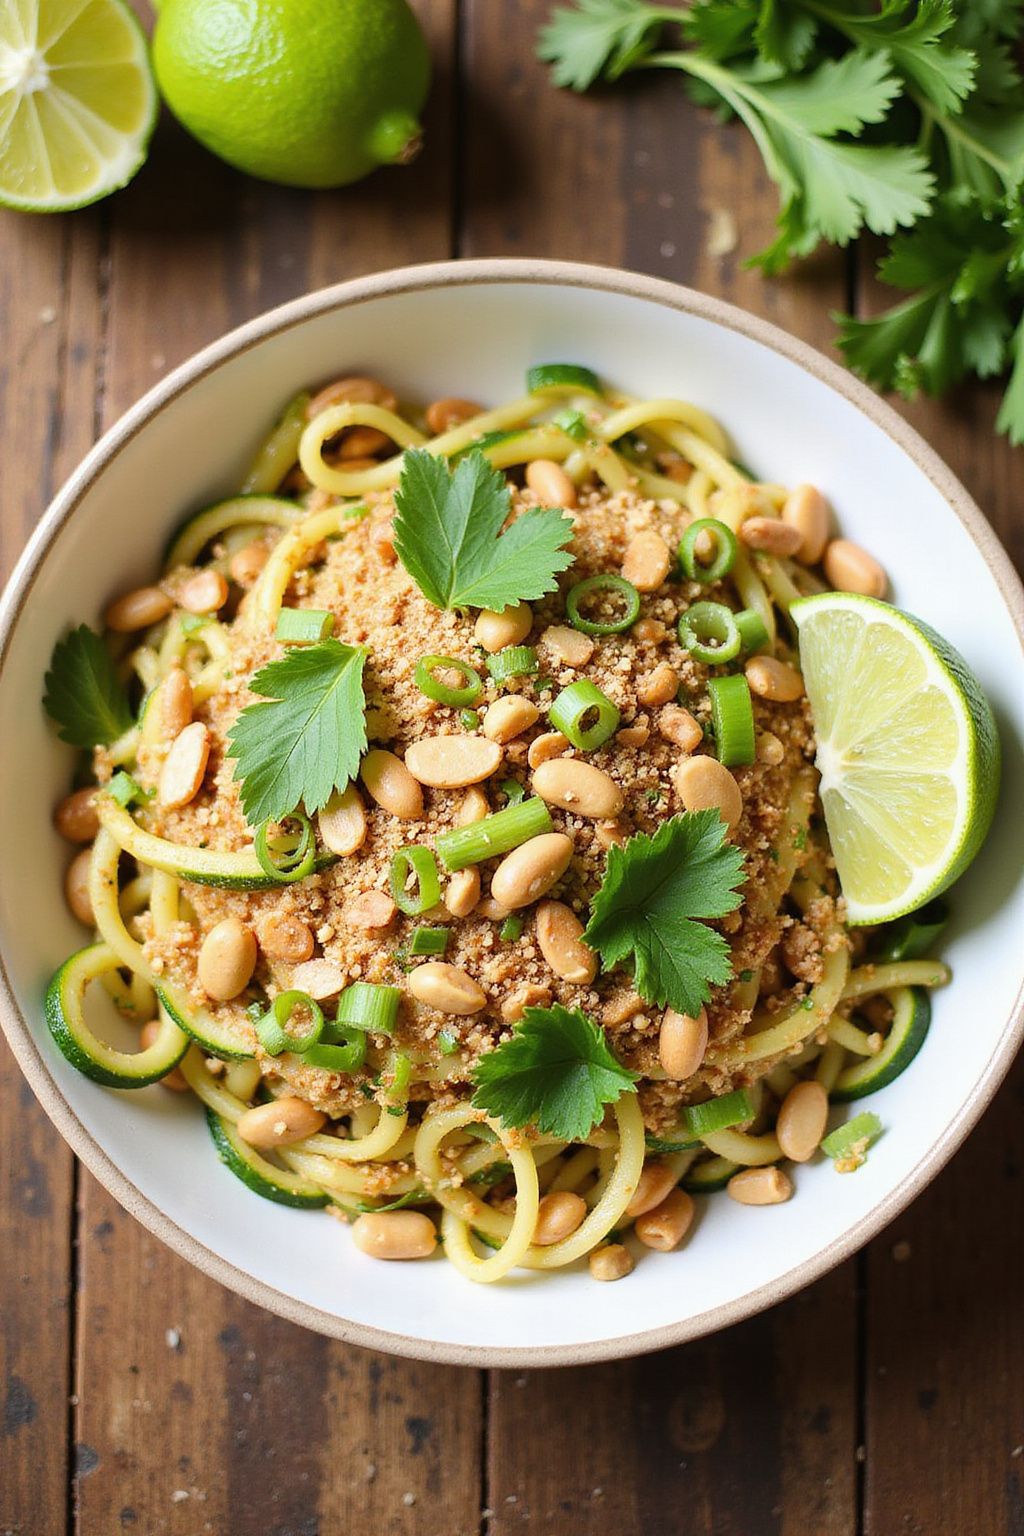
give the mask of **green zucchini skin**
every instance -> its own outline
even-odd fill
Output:
[[[97,962],[110,953],[105,945],[91,945],[70,956],[59,968],[47,986],[44,1001],[44,1017],[51,1035],[65,1059],[81,1073],[102,1086],[125,1090],[138,1089],[160,1081],[180,1062],[190,1044],[189,1037],[172,1023],[166,1021],[156,1044],[136,1054],[119,1051],[99,1040],[85,1022],[82,1011],[82,1001],[86,985],[112,966],[97,967]]]
[[[168,541],[164,553],[165,569],[194,564],[208,543],[230,527],[248,523],[275,526],[283,530],[300,519],[303,510],[296,503],[285,498],[257,492],[248,492],[213,503],[186,518],[175,530]]]
[[[931,1003],[927,989],[915,987],[906,989],[911,998],[904,1008],[898,1008],[886,1044],[878,1055],[858,1062],[841,1073],[829,1097],[835,1102],[850,1102],[873,1093],[893,1082],[910,1064],[919,1052],[928,1033],[931,1017]]]
[[[717,1157],[688,1171],[681,1181],[681,1187],[687,1192],[693,1194],[709,1194],[723,1190],[735,1173],[741,1171],[740,1165],[732,1163],[725,1159]]]
[[[297,1175],[277,1168],[244,1142],[233,1125],[208,1107],[206,1113],[208,1127],[219,1157],[226,1167],[253,1192],[275,1203],[299,1209],[322,1209],[330,1202],[327,1194]]]
[[[227,1061],[239,1061],[255,1059],[255,1050],[248,1043],[240,1040],[234,1030],[225,1029],[205,1010],[194,1010],[188,1006],[177,989],[168,984],[157,983],[155,989],[161,1005],[190,1042],[194,1041],[208,1054]]]

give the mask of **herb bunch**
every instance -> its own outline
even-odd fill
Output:
[[[878,268],[881,281],[910,295],[872,318],[840,317],[839,344],[850,364],[878,387],[941,394],[966,375],[1010,377],[996,425],[1016,444],[1024,442],[1024,92],[1018,57],[1024,14],[1023,0],[702,0],[688,7],[652,5],[640,0],[578,0],[556,8],[539,38],[538,55],[552,64],[555,83],[579,91],[637,69],[668,68],[682,71],[693,98],[746,125],[779,192],[778,235],[752,262],[773,275],[825,242],[845,246],[865,229],[892,240]]]

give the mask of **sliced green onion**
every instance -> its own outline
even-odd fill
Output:
[[[521,937],[524,927],[524,919],[515,913],[505,919],[499,931],[499,937],[502,943],[513,943]]]
[[[331,1032],[331,1040],[308,1048],[303,1054],[303,1059],[306,1064],[329,1072],[349,1074],[359,1071],[365,1063],[368,1045],[367,1034],[357,1026],[342,1027],[335,1025]]]
[[[430,849],[417,845],[401,848],[393,855],[389,873],[390,887],[393,898],[401,910],[409,915],[417,915],[436,905],[440,898],[440,885],[435,856]],[[406,884],[411,874],[416,878],[416,889],[411,892]]]
[[[683,536],[679,551],[680,562],[687,577],[702,584],[709,584],[722,580],[731,570],[737,554],[737,540],[731,529],[721,521],[711,518],[697,519],[688,527]],[[702,563],[696,552],[696,546],[703,533],[708,534],[715,542],[715,553],[709,565]]]
[[[207,614],[194,614],[187,612],[180,615],[179,621],[180,629],[183,635],[190,637],[196,634],[211,621],[211,616]]]
[[[699,1138],[753,1119],[755,1114],[755,1107],[747,1091],[740,1089],[699,1104],[683,1107],[680,1112],[680,1128],[694,1137]]]
[[[352,1028],[372,1033],[390,1034],[396,1021],[402,992],[398,987],[373,983],[353,982],[340,995],[336,1011],[336,1027],[345,1029]]]
[[[563,411],[553,418],[553,424],[558,427],[577,443],[585,442],[591,435],[585,418],[579,410],[570,408]]]
[[[868,1149],[882,1134],[884,1127],[877,1114],[869,1111],[858,1115],[823,1138],[820,1144],[821,1150],[836,1161],[851,1157],[862,1163]]]
[[[552,823],[547,804],[537,795],[466,826],[457,828],[440,835],[436,841],[437,852],[447,869],[454,872],[508,852],[537,835],[552,832]]]
[[[408,953],[412,955],[436,955],[445,953],[449,937],[449,930],[444,927],[434,927],[422,926],[414,929],[409,942]]]
[[[118,771],[106,786],[106,792],[125,809],[139,801],[147,801],[153,798],[154,791],[144,789],[128,772]]]
[[[474,731],[479,729],[481,722],[479,712],[472,709],[464,709],[460,711],[459,720],[464,729],[468,731]]]
[[[897,962],[924,957],[948,922],[950,914],[947,904],[939,899],[883,928],[881,933],[882,947],[877,958],[885,962]]]
[[[309,818],[301,811],[293,811],[290,816],[283,818],[279,825],[292,821],[299,823],[300,831],[297,838],[285,834],[270,838],[268,829],[276,823],[269,820],[261,825],[256,834],[254,844],[257,859],[264,872],[280,883],[294,883],[312,872],[315,861],[315,838]]]
[[[464,660],[442,656],[429,655],[421,658],[415,667],[414,682],[421,692],[433,700],[452,707],[472,706],[481,695],[483,684],[477,671]],[[463,678],[463,686],[453,688],[439,681],[433,674],[440,668],[456,671]]]
[[[770,644],[770,637],[761,617],[752,609],[745,609],[733,614],[735,624],[740,635],[742,650],[746,655],[754,655],[764,650]]]
[[[291,989],[278,995],[272,1002],[268,1011],[255,1021],[256,1033],[266,1052],[276,1057],[285,1051],[304,1053],[319,1042],[324,1029],[324,1016],[320,1007],[306,992]],[[308,1011],[310,1022],[306,1029],[297,1034],[288,1032],[284,1027],[301,1007]]]
[[[708,601],[702,601],[693,605],[679,616],[678,633],[680,644],[694,659],[706,665],[724,664],[739,655],[742,640],[733,612],[724,604]]]
[[[392,1100],[404,1103],[408,1096],[408,1087],[412,1074],[412,1062],[410,1057],[403,1052],[395,1051],[391,1053],[386,1073],[387,1080],[385,1085],[388,1096]]]
[[[591,370],[581,365],[566,363],[549,363],[532,366],[528,371],[526,377],[527,391],[532,394],[558,394],[571,393],[578,390],[597,395],[602,392],[598,376]]]
[[[517,805],[525,799],[525,788],[516,780],[510,778],[500,782],[498,789],[506,798],[509,806]]]
[[[624,631],[635,622],[640,612],[640,596],[635,586],[624,578],[613,573],[603,573],[585,579],[572,587],[566,597],[566,608],[569,621],[574,628],[592,636],[603,636]],[[600,592],[611,592],[619,595],[623,603],[623,611],[619,618],[613,621],[601,622],[586,619],[580,611],[580,604],[586,598]]]
[[[500,683],[514,677],[532,675],[538,671],[538,660],[535,648],[528,646],[508,646],[485,660],[487,669],[493,680]]]
[[[282,608],[278,616],[275,634],[276,639],[285,645],[302,645],[315,644],[330,638],[334,629],[334,614],[325,610]]]
[[[724,677],[708,679],[708,689],[711,703],[713,728],[719,762],[728,767],[752,764],[756,758],[754,719],[750,690],[746,679],[741,672]]]
[[[443,1028],[439,1032],[437,1038],[441,1054],[447,1056],[455,1054],[459,1049],[459,1041],[453,1031],[447,1028]]]
[[[551,704],[548,717],[551,726],[562,733],[578,750],[594,750],[608,740],[617,729],[621,718],[619,710],[605,694],[588,680],[581,679],[566,687]]]

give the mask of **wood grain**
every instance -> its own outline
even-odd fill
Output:
[[[71,1389],[69,1352],[72,1257],[73,1158],[18,1073],[5,1042],[0,1045],[0,1252],[0,1531],[63,1530],[66,1501],[68,1393]],[[0,519],[0,578],[6,576],[54,490],[91,443],[98,330],[95,226],[88,220],[76,225],[53,219],[29,219],[0,214],[0,269],[13,277],[0,288],[0,419],[4,426],[3,515]]]
[[[491,1383],[488,1498],[493,1536],[528,1530],[589,1536],[643,1529],[645,1536],[807,1536],[848,1536],[856,1530],[856,1446],[857,1322],[852,1265],[799,1298],[714,1339],[639,1361],[527,1376],[495,1373]],[[532,55],[536,30],[550,7],[542,0],[498,7],[472,0],[467,11],[466,69],[473,86],[467,109],[468,164],[461,247],[472,255],[535,254],[623,264],[731,298],[820,344],[829,336],[828,310],[844,301],[846,262],[835,255],[810,265],[799,278],[769,287],[741,261],[771,237],[772,202],[750,140],[691,108],[674,79],[649,80],[585,97],[555,92]],[[677,1265],[682,1286],[687,1265],[701,1262],[697,1242],[689,1254],[646,1261]],[[624,1320],[632,1324],[628,1279],[621,1287]],[[492,195],[497,165],[504,194],[499,203]]]

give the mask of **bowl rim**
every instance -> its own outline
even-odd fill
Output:
[[[0,599],[0,673],[17,623],[54,539],[104,470],[161,410],[226,361],[261,344],[266,339],[323,314],[390,296],[463,285],[521,284],[581,288],[652,302],[735,331],[794,363],[850,403],[896,443],[941,494],[979,550],[1007,608],[1024,654],[1024,588],[995,532],[959,480],[918,433],[892,407],[840,365],[772,323],[723,300],[665,280],[606,266],[539,259],[490,258],[439,262],[402,267],[328,286],[266,311],[193,354],[143,395],[95,444],[50,503],[17,562]],[[347,1343],[434,1362],[479,1367],[518,1368],[582,1364],[632,1356],[684,1343],[740,1322],[781,1301],[835,1268],[896,1218],[947,1163],[979,1119],[1003,1079],[1024,1036],[1024,979],[984,1072],[960,1110],[903,1181],[857,1223],[814,1256],[734,1300],[672,1324],[574,1344],[510,1347],[432,1341],[347,1320],[283,1293],[214,1253],[143,1195],[82,1124],[56,1084],[18,1004],[0,952],[0,1022],[18,1064],[47,1115],[87,1168],[130,1214],[181,1257],[232,1291],[288,1320]]]

